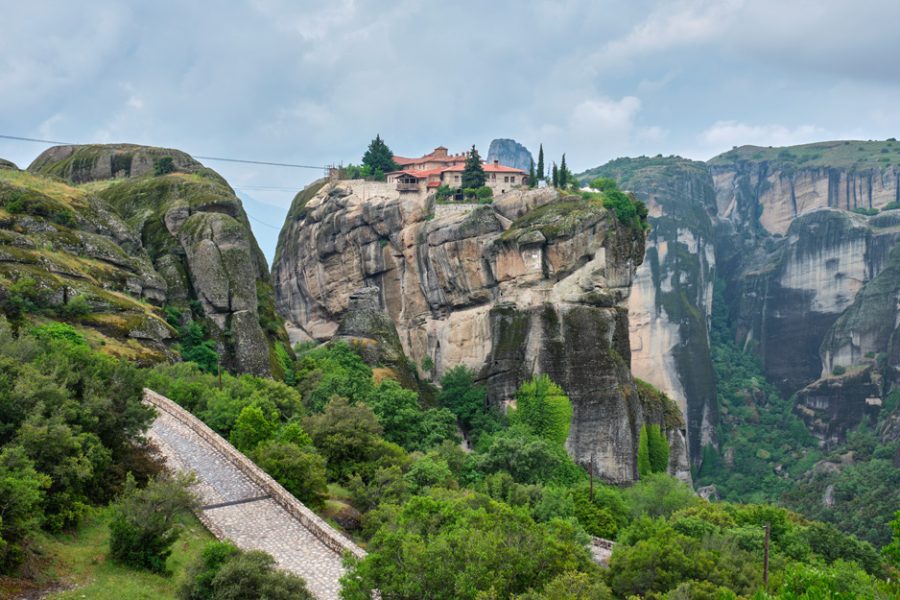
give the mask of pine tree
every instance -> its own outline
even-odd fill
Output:
[[[537,183],[537,177],[535,172],[535,168],[534,161],[531,159],[528,180],[528,187],[532,188],[536,187]]]
[[[558,187],[559,181],[559,171],[556,163],[553,163],[551,174],[552,172],[551,178],[551,182],[553,187]]]
[[[566,164],[566,158],[564,153],[562,157],[558,175],[559,185],[560,188],[566,188],[569,181],[568,170]]]
[[[473,146],[466,159],[461,183],[463,188],[478,188],[484,186],[486,179],[480,156],[474,145]]]
[[[543,149],[541,144],[539,148],[539,152],[537,168],[537,176],[538,180],[545,180],[544,161],[544,156]]]
[[[380,178],[384,179],[384,173],[398,170],[398,166],[393,159],[393,152],[381,138],[379,133],[375,139],[371,141],[362,159],[363,166],[368,167],[370,173],[376,176],[380,174]]]

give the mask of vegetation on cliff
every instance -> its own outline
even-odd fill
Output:
[[[866,169],[882,168],[886,166],[900,165],[900,143],[893,139],[883,141],[866,141],[844,140],[822,142],[786,147],[741,146],[719,155],[709,161],[710,166],[723,166],[740,162],[768,162],[782,169],[801,168]]]

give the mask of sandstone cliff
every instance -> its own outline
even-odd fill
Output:
[[[708,365],[708,321],[711,310],[711,281],[721,280],[728,312],[737,326],[736,340],[745,350],[759,353],[766,375],[786,398],[797,393],[797,410],[817,436],[837,440],[864,416],[876,414],[895,376],[893,324],[896,319],[895,271],[891,251],[897,244],[900,194],[900,143],[843,141],[785,148],[740,147],[704,164],[673,158],[621,159],[581,175],[584,180],[599,175],[611,175],[650,204],[652,226],[646,261],[639,270],[631,300],[635,372],[684,403],[694,458],[698,458],[697,447],[713,440],[702,433],[713,420],[715,404]],[[680,351],[694,360],[678,362]]]
[[[626,303],[634,270],[643,257],[643,231],[622,226],[608,210],[578,197],[561,197],[553,190],[514,191],[497,198],[492,206],[465,207],[434,205],[434,200],[399,194],[392,185],[358,181],[319,182],[297,195],[281,234],[273,271],[278,306],[296,338],[328,339],[335,335],[356,290],[371,285],[379,290],[379,302],[396,326],[404,352],[416,365],[430,357],[435,379],[450,367],[462,364],[474,369],[488,386],[490,402],[502,403],[512,398],[518,385],[534,373],[547,373],[564,388],[574,403],[574,415],[567,448],[578,463],[588,466],[592,459],[596,474],[616,482],[636,479],[636,441],[645,416],[630,373],[630,349]]]
[[[286,338],[275,311],[268,271],[239,200],[220,176],[178,150],[124,145],[60,146],[46,150],[32,163],[27,173],[6,169],[2,171],[7,209],[19,194],[36,194],[9,224],[8,236],[1,246],[8,254],[31,244],[36,248],[16,264],[8,280],[13,284],[28,263],[65,265],[51,270],[53,277],[34,272],[51,299],[84,295],[91,305],[76,321],[104,332],[116,339],[137,339],[158,358],[166,354],[176,330],[161,317],[163,305],[182,309],[182,319],[201,319],[218,342],[224,366],[243,372],[268,375],[273,370],[273,339]],[[33,214],[41,202],[47,204],[46,214]],[[116,293],[116,303],[106,298]]]
[[[502,165],[513,167],[528,172],[534,162],[531,152],[523,145],[511,139],[494,139],[490,144],[486,160],[489,164],[496,160]]]
[[[618,159],[581,177],[586,180],[595,177],[612,177],[647,203],[651,226],[647,241],[645,259],[637,270],[628,305],[633,374],[663,391],[676,402],[686,418],[691,456],[699,459],[703,445],[716,444],[715,429],[717,414],[715,383],[710,359],[709,330],[716,262],[714,246],[715,192],[705,164],[673,157],[659,158]]]

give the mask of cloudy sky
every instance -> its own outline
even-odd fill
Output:
[[[484,150],[495,137],[512,137],[532,148],[542,142],[550,158],[566,152],[569,165],[580,171],[619,156],[664,153],[704,159],[741,144],[784,145],[836,138],[879,139],[900,135],[900,3],[896,0],[630,0],[488,1],[398,0],[391,2],[266,0],[93,2],[0,0],[5,26],[0,37],[0,134],[77,142],[132,142],[180,148],[193,154],[318,165],[358,161],[369,140],[379,132],[398,154],[417,155],[441,144],[459,152],[474,143]],[[254,202],[248,202],[257,235],[269,244],[281,219],[293,191],[319,175],[314,171],[208,162]],[[25,167],[43,148],[40,144],[0,140],[0,155]]]

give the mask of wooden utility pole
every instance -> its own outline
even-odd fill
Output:
[[[766,523],[765,527],[764,550],[763,580],[765,589],[768,590],[769,561],[769,553],[770,531],[770,524]]]

